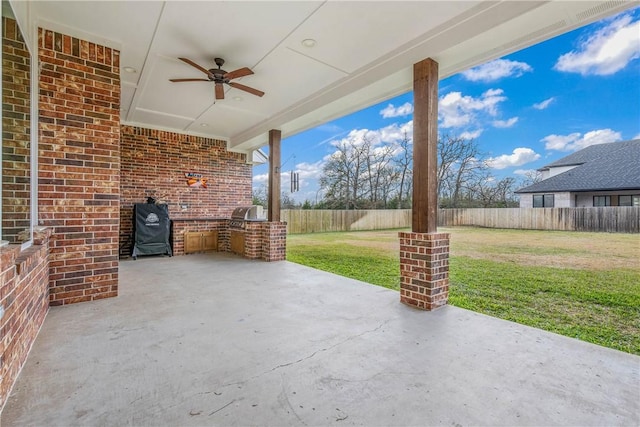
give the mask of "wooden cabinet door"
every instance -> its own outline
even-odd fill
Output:
[[[184,232],[184,253],[187,254],[200,251],[202,250],[202,241],[201,232]]]
[[[244,256],[245,242],[245,237],[244,232],[240,231],[231,231],[230,236],[230,244],[231,252],[240,255]]]
[[[202,250],[207,251],[218,251],[218,235],[217,231],[210,231],[202,233]]]

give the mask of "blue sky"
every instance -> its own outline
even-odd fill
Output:
[[[518,177],[589,145],[640,138],[640,8],[636,8],[442,80],[439,84],[439,132],[475,139],[482,151],[489,157],[492,174],[498,178],[509,176]],[[300,177],[300,191],[290,195],[297,201],[320,201],[322,194],[318,182],[325,159],[333,153],[337,142],[364,134],[379,144],[394,144],[406,130],[411,136],[412,126],[413,96],[411,92],[282,140],[282,191],[289,192],[289,171],[297,171]],[[254,166],[253,189],[266,185],[268,165]]]

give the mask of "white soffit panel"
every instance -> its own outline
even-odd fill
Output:
[[[250,110],[244,110],[238,106],[242,106],[246,101],[236,101],[230,97],[223,100],[219,100],[193,122],[186,130],[194,132],[209,133],[222,136],[226,140],[234,133],[240,131],[245,128],[247,121],[256,122],[264,120],[267,116],[257,114]],[[202,127],[201,124],[206,124],[206,127]]]
[[[347,75],[342,72],[284,47],[280,47],[267,56],[254,70],[256,74],[241,79],[240,82],[255,88],[268,91],[255,106],[257,112],[268,114],[281,110]],[[247,94],[245,98],[253,95]]]
[[[167,56],[186,57],[208,68],[214,67],[214,57],[221,57],[227,61],[223,68],[228,71],[243,67],[253,68],[298,25],[322,3],[313,1],[297,2],[249,2],[235,1],[187,2],[175,1],[166,3],[164,14],[159,26],[152,50]]]
[[[479,2],[452,1],[444,2],[440,1],[354,2],[326,2],[317,12],[288,37],[286,44],[291,49],[295,50],[340,70],[350,73],[377,60],[381,56],[388,53],[469,9]],[[317,45],[311,49],[302,46],[301,41],[309,38],[316,40]]]
[[[184,130],[194,119],[190,117],[185,117],[172,115],[157,111],[155,111],[139,108],[129,114],[132,118],[131,122],[149,125],[152,127],[163,129],[175,129]]]

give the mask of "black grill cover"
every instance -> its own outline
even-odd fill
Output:
[[[134,227],[134,242],[132,256],[135,259],[139,255],[165,254],[172,255],[172,251],[170,243],[170,222],[167,204],[135,204],[133,221]]]

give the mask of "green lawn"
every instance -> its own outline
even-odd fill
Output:
[[[576,233],[456,228],[443,230],[451,233],[450,286],[450,304],[624,351],[640,355],[640,266],[638,260],[640,241],[637,235],[594,233]],[[288,260],[395,290],[399,289],[398,230],[390,231],[346,233],[323,233],[288,236],[287,253]]]

